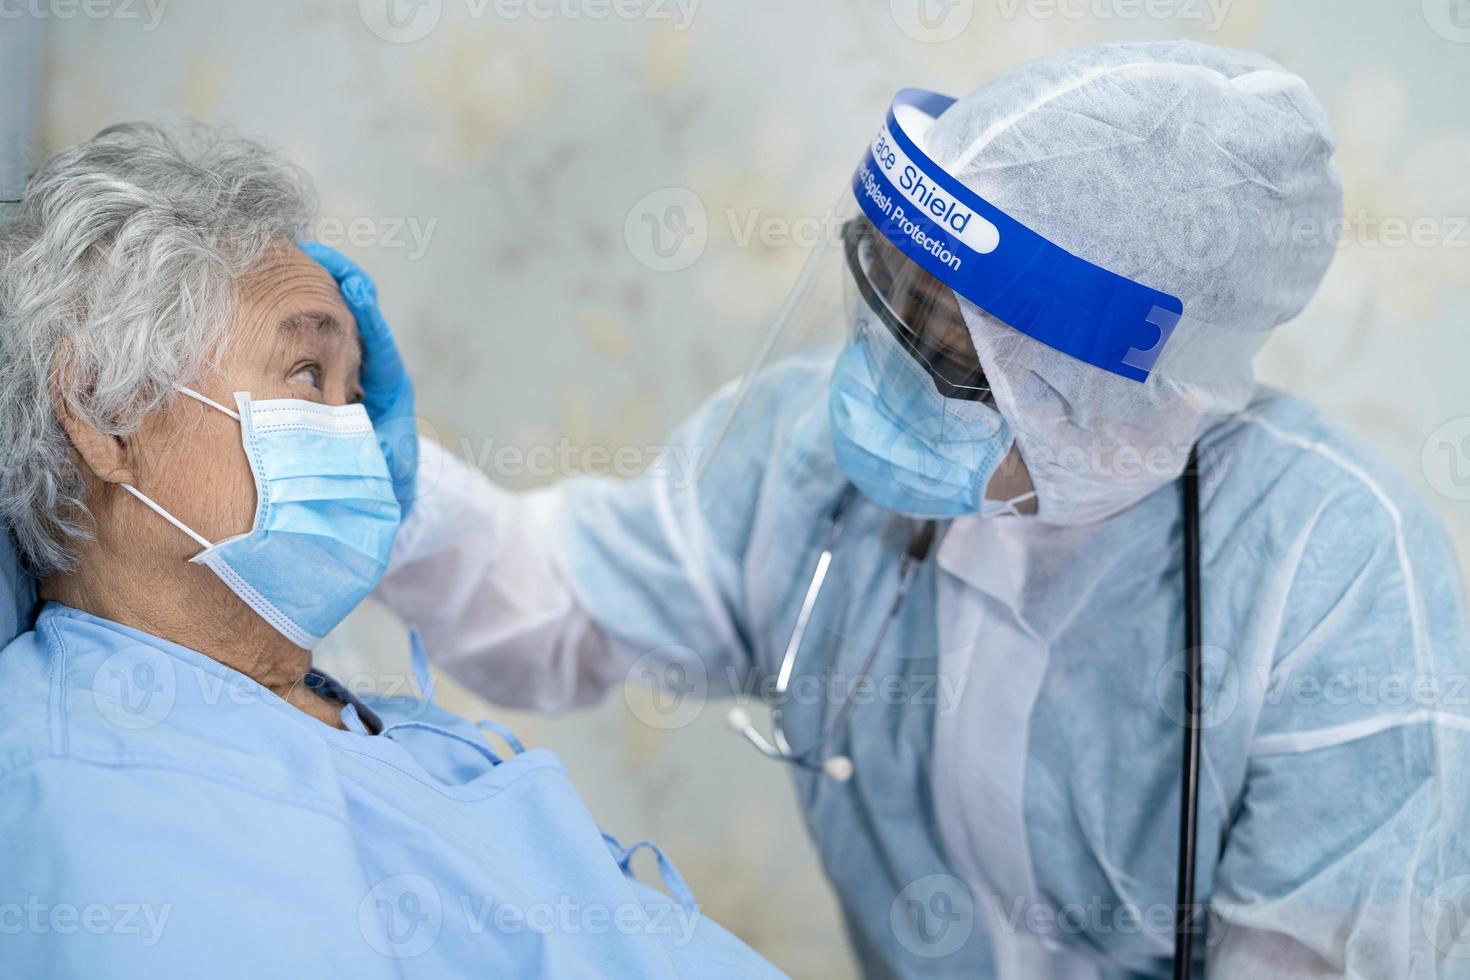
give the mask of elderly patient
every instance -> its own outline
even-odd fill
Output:
[[[361,398],[359,329],[338,288],[372,288],[347,261],[315,245],[310,258],[296,243],[313,210],[305,178],[267,149],[207,133],[133,125],[113,128],[49,161],[31,181],[17,217],[0,228],[0,493],[5,519],[44,602],[33,628],[0,652],[0,968],[3,976],[250,976],[762,975],[771,969],[698,912],[672,867],[658,857],[674,901],[626,875],[630,852],[597,830],[554,757],[540,749],[498,756],[476,727],[417,699],[358,699],[312,667],[311,647],[369,593],[385,569],[401,508]]]

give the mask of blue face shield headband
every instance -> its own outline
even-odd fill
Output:
[[[1185,314],[1181,300],[1093,264],[1067,251],[1004,213],[950,175],[920,148],[926,127],[955,100],[911,87],[898,93],[881,128],[853,177],[853,191],[864,214],[878,231],[915,264],[996,319],[1046,345],[1109,372],[1139,382],[1147,381]]]

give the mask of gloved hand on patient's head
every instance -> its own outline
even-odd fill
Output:
[[[303,242],[299,245],[305,253],[325,268],[337,282],[344,300],[356,319],[363,346],[363,359],[360,374],[365,406],[385,456],[403,516],[407,516],[413,504],[418,452],[414,390],[390,329],[382,314],[373,280],[349,258],[329,246],[314,242]]]

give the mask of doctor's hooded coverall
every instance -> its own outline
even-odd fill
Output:
[[[1037,514],[949,521],[879,651],[872,676],[915,693],[943,686],[955,697],[871,698],[850,711],[830,748],[854,760],[850,782],[792,768],[805,821],[840,897],[854,951],[872,977],[1166,977],[1170,966],[1179,816],[1184,628],[1180,474],[1125,463],[1122,447],[1199,445],[1203,465],[1201,505],[1205,682],[1197,898],[1209,905],[1209,936],[1195,946],[1211,977],[1470,977],[1470,859],[1470,716],[1462,587],[1445,533],[1405,480],[1303,402],[1254,384],[1249,353],[1207,365],[1212,382],[1129,381],[1052,350],[960,300],[976,349],[1037,490]],[[846,480],[828,451],[827,360],[773,368],[812,373],[810,385],[754,382],[770,430],[742,440],[748,458],[726,464],[721,486],[681,483],[661,468],[633,481],[580,480],[515,496],[425,442],[418,499],[379,595],[416,628],[442,669],[495,702],[549,711],[594,700],[641,662],[677,663],[716,696],[766,688],[783,654]],[[1323,112],[1302,81],[1263,57],[1188,43],[1091,46],[1029,63],[984,86],[943,113],[928,136],[929,156],[989,201],[1076,255],[1181,298],[1192,317],[1266,333],[1301,310],[1329,265],[1333,242],[1288,234],[1300,218],[1323,228],[1342,206]],[[856,672],[893,598],[902,548],[889,514],[863,499],[851,509],[796,670],[814,676]],[[710,444],[732,394],[718,394],[676,432],[673,451],[695,453]],[[787,703],[790,742],[806,746],[841,707],[840,697]]]

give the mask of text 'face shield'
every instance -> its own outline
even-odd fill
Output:
[[[872,498],[913,516],[951,517],[982,510],[985,479],[994,471],[997,451],[1009,452],[1017,420],[998,415],[990,378],[1007,365],[984,365],[977,351],[967,302],[1003,325],[1086,365],[1142,386],[1155,376],[1173,382],[1195,380],[1175,371],[1184,363],[1212,364],[1198,352],[1235,341],[1232,335],[1189,320],[1179,299],[1080,258],[1018,221],[951,176],[922,149],[929,126],[954,100],[909,88],[899,93],[834,213],[829,230],[782,309],[754,369],[726,398],[725,419],[704,455],[700,472],[729,487],[721,458],[751,461],[779,446],[808,464],[829,464],[835,450],[841,469]],[[878,494],[877,487],[897,485],[904,489]],[[803,439],[788,438],[799,421]]]
[[[719,498],[759,491],[748,484],[775,454],[788,471],[807,474],[822,494],[852,482],[870,499],[895,512],[917,517],[946,517],[979,511],[990,473],[1009,449],[1009,434],[990,400],[990,389],[954,292],[894,247],[859,210],[853,196],[844,193],[825,236],[784,306],[754,368],[717,409],[725,414],[700,467],[702,504],[717,509]]]

